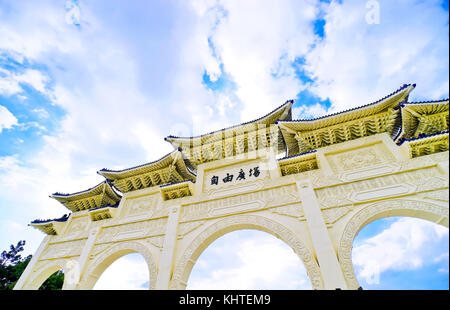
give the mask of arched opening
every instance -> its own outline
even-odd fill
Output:
[[[136,241],[125,241],[127,242],[118,243],[104,251],[93,259],[86,268],[85,272],[77,288],[85,290],[94,289],[154,289],[156,284],[156,279],[157,269],[151,252],[148,246],[144,243]],[[110,267],[112,268],[106,274],[106,276],[102,277],[103,273]],[[101,276],[103,281],[96,285]]]
[[[65,261],[56,261],[43,266],[34,272],[29,281],[23,288],[29,290],[55,290],[64,289],[67,284],[67,279],[65,279],[64,275]]]
[[[64,271],[61,269],[52,274],[43,282],[39,288],[39,290],[60,290],[63,288],[64,280]]]
[[[308,277],[305,266],[294,250],[284,242],[269,233],[257,230],[242,229],[226,233],[211,243],[200,255],[191,272],[186,289],[296,289],[311,289],[311,282]]]
[[[343,230],[340,237],[338,252],[338,256],[341,267],[348,285],[349,289],[356,289],[361,286],[356,278],[352,260],[352,249],[354,240],[358,234],[364,227],[377,220],[385,218],[400,217],[408,217],[425,220],[431,223],[436,223],[440,226],[444,227],[448,230],[449,221],[448,214],[448,205],[439,203],[432,203],[427,201],[415,199],[391,199],[370,204],[356,212],[348,221]],[[373,263],[375,267],[376,269],[376,263]]]
[[[257,215],[242,214],[242,215],[231,216],[211,223],[196,235],[192,241],[180,254],[181,256],[175,267],[169,287],[171,289],[185,289],[192,269],[195,263],[204,250],[213,242],[220,237],[230,232],[245,229],[253,229],[271,234],[283,241],[292,249],[305,266],[307,274],[313,289],[323,289],[323,283],[322,276],[317,261],[309,249],[297,235],[285,226],[271,219]]]
[[[149,274],[147,264],[143,256],[138,253],[130,253],[119,258],[109,265],[102,273],[93,287],[94,290],[141,290],[149,288]]]
[[[415,289],[449,289],[449,235],[448,228],[423,219],[410,217],[388,217],[373,221],[361,229],[353,241],[352,258],[353,268],[359,284],[365,289],[404,289],[408,290]]]

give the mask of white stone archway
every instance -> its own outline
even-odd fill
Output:
[[[444,226],[449,228],[449,208],[441,205],[422,200],[404,199],[393,199],[391,200],[377,202],[369,205],[360,210],[351,217],[347,223],[342,233],[339,245],[338,256],[344,276],[350,289],[356,289],[360,287],[355,275],[352,260],[352,249],[353,241],[362,228],[375,220],[387,217],[401,216],[418,218],[430,221]]]
[[[304,263],[314,289],[358,289],[351,259],[352,241],[363,226],[379,218],[391,216],[410,216],[429,220],[448,227],[449,148],[448,115],[448,100],[411,103],[406,102],[415,85],[406,84],[381,100],[357,108],[308,121],[291,119],[293,101],[288,101],[260,119],[194,137],[165,137],[176,149],[158,160],[122,170],[101,169],[98,173],[106,180],[91,188],[71,194],[55,193],[51,196],[71,211],[70,215],[55,219],[33,221],[31,225],[47,235],[14,288],[18,289],[34,287],[59,264],[64,267],[67,262],[75,262],[80,273],[71,273],[69,289],[90,289],[106,267],[123,255],[134,252],[142,253],[149,266],[150,288],[165,289],[184,289],[192,268],[202,251],[217,238],[230,231],[249,228],[267,232],[281,239],[294,250]]]
[[[323,289],[323,283],[320,270],[316,260],[309,250],[295,234],[283,225],[275,221],[262,216],[252,215],[239,215],[226,218],[213,223],[197,235],[194,240],[184,251],[182,256],[176,265],[171,282],[170,289],[185,289],[189,276],[194,265],[201,253],[214,241],[225,234],[236,230],[245,229],[254,229],[263,231],[275,236],[289,245],[299,257],[305,266],[307,273],[312,285],[313,289]]]
[[[132,253],[138,253],[143,256],[148,266],[149,282],[149,289],[153,289],[155,288],[157,273],[157,266],[151,252],[145,244],[137,241],[124,241],[113,246],[98,256],[88,264],[87,269],[77,289],[92,289],[100,276],[114,261],[125,255]]]

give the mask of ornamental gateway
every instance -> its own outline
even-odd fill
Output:
[[[122,170],[101,169],[97,172],[106,179],[92,188],[71,194],[55,193],[50,196],[70,210],[70,214],[57,219],[35,220],[29,225],[44,232],[45,237],[14,289],[37,289],[52,274],[61,268],[65,275],[63,289],[92,289],[104,270],[123,255],[138,251],[145,259],[149,273],[149,289],[185,289],[191,270],[200,254],[216,239],[229,232],[241,229],[257,229],[276,236],[292,248],[304,264],[313,289],[360,289],[353,269],[351,257],[353,240],[362,227],[377,219],[393,216],[406,216],[424,219],[448,227],[449,223],[449,99],[423,102],[408,102],[408,96],[416,84],[406,84],[378,101],[345,111],[308,120],[292,120],[292,101],[288,101],[268,114],[253,121],[194,137],[169,136],[164,139],[175,147],[173,151],[156,161]]]

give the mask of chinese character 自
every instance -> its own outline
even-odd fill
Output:
[[[211,185],[218,185],[218,180],[219,180],[218,176],[213,176],[211,179]]]

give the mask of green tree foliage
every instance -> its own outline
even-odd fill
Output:
[[[41,286],[38,290],[61,290],[64,280],[64,274],[62,270],[59,270],[51,275]]]
[[[24,250],[25,241],[21,239],[16,246],[11,245],[9,251],[4,250],[0,256],[0,290],[12,290],[31,259],[32,255],[23,258],[19,253]],[[60,290],[62,287],[64,279],[64,275],[61,270],[51,275],[41,286],[39,290]]]

